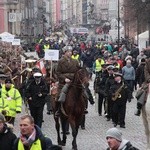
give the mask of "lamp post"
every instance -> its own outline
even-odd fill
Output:
[[[120,40],[120,0],[118,0],[118,48],[119,50]]]
[[[150,17],[149,15],[148,22],[148,46],[150,46]],[[144,3],[148,3],[146,4],[150,3],[150,1],[144,0],[141,1]]]

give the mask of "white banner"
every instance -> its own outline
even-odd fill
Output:
[[[3,38],[2,36],[2,41],[8,42],[12,42],[14,39],[14,37],[8,36],[4,36]]]
[[[48,49],[50,50],[46,50],[45,53],[45,58],[44,56],[45,60],[47,60],[58,61],[59,59],[59,50]]]
[[[16,22],[16,13],[9,13],[9,22]]]
[[[28,57],[31,57],[32,56],[37,59],[39,59],[39,58],[36,52],[25,52],[27,53],[23,53]]]
[[[15,39],[12,41],[12,45],[20,45],[20,39]]]

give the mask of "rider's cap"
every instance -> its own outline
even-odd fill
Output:
[[[62,49],[64,53],[68,51],[72,51],[72,46],[66,46]]]

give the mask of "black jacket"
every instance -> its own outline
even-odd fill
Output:
[[[45,98],[47,96],[48,92],[47,84],[46,83],[44,79],[43,78],[39,84],[36,84],[35,80],[32,81],[28,86],[26,90],[26,94],[27,98],[33,97],[31,98],[33,99],[28,101],[29,105],[33,105],[35,107],[45,106],[44,105],[46,101]],[[37,94],[41,93],[42,95],[41,97]]]
[[[12,133],[11,129],[7,127],[7,124],[6,126],[5,124],[4,129],[2,133],[0,133],[0,150],[14,150],[12,149],[15,139],[17,138],[15,134],[13,133]]]
[[[42,150],[50,150],[51,146],[52,146],[52,142],[49,138],[44,136],[41,130],[38,126],[35,125],[36,133],[35,142],[38,138],[41,142],[41,144]],[[17,138],[14,143],[13,150],[18,150],[18,146],[19,138]]]

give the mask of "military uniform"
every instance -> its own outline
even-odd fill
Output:
[[[115,98],[117,99],[113,101],[113,105],[112,109],[113,113],[113,120],[115,128],[119,123],[120,125],[120,127],[125,128],[125,122],[126,106],[127,100],[129,100],[130,102],[131,96],[129,90],[127,87],[127,86],[123,80],[122,78],[121,82],[117,83],[119,82],[113,82],[115,83],[111,86],[112,96],[113,98],[115,95],[119,95]]]
[[[73,58],[67,59],[65,56],[63,57],[58,61],[57,72],[58,79],[59,83],[59,93],[60,91],[65,84],[65,79],[67,78],[71,80],[73,80],[74,76],[74,74],[79,68],[79,64],[77,60],[71,59]]]

